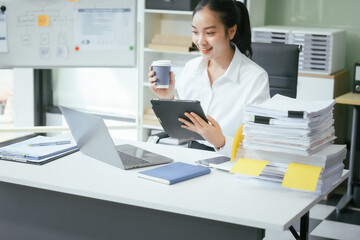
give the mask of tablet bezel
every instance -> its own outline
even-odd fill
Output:
[[[205,116],[205,114],[201,106],[200,101],[196,100],[183,100],[175,99],[171,100],[167,99],[152,99],[150,101],[152,105],[152,109],[154,110],[155,114],[159,120],[165,132],[169,134],[170,137],[179,139],[204,140],[202,136],[197,133],[191,131],[181,127],[184,124],[177,119],[179,118],[183,118],[189,121],[189,118],[184,115],[185,112],[194,112],[200,116],[204,121],[208,122]]]

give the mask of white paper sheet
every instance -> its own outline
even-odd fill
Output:
[[[79,51],[86,50],[113,49],[111,50],[118,49],[129,48],[135,45],[135,40],[134,36],[130,35],[132,29],[137,26],[133,26],[132,17],[134,13],[134,9],[128,8],[88,8],[86,9],[78,9],[76,12],[74,27],[75,44],[79,47]]]
[[[295,99],[277,94],[269,100],[261,104],[257,105],[246,105],[245,110],[246,114],[251,115],[255,115],[268,117],[281,118],[288,118],[288,111],[300,111],[304,113],[304,115],[302,118],[306,119],[315,118],[331,111],[335,103],[335,100],[327,100],[317,101],[313,100],[311,101]],[[294,118],[294,122],[299,121],[298,119]]]

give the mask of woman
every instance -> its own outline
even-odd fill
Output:
[[[251,45],[251,34],[249,16],[246,8],[241,2],[230,0],[204,0],[199,2],[193,13],[192,28],[192,37],[193,41],[200,51],[201,56],[191,60],[186,64],[179,80],[176,81],[176,88],[181,99],[199,100],[207,116],[208,123],[203,120],[195,113],[184,113],[192,122],[181,118],[178,120],[184,123],[183,127],[187,129],[198,133],[219,152],[230,156],[234,136],[237,129],[243,122],[243,109],[246,104],[257,104],[269,99],[269,88],[267,72],[250,60],[252,54]],[[153,71],[150,65],[149,80],[151,89],[159,98],[174,99],[175,78],[174,74],[170,73],[170,88],[157,90]]]

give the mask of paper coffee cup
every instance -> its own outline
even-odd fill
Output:
[[[153,63],[151,64],[155,73],[153,77],[155,77],[158,79],[154,82],[156,82],[156,88],[168,88],[169,86],[170,81],[171,61],[169,60],[156,60],[158,61],[153,61]]]

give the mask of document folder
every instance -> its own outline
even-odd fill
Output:
[[[67,135],[61,135],[59,136],[53,137],[37,136],[33,138],[17,143],[13,144],[0,148],[0,159],[5,160],[20,162],[42,164],[77,151],[77,146],[72,138]],[[63,144],[55,144],[60,141]]]

